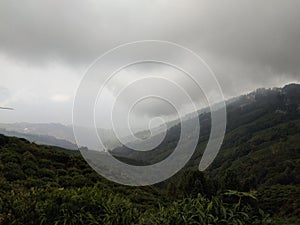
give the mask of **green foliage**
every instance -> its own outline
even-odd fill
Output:
[[[150,207],[146,210],[142,210],[133,203],[126,197],[107,191],[102,191],[95,187],[86,187],[82,188],[74,188],[70,189],[58,188],[36,189],[12,191],[0,203],[2,224],[68,224],[72,225],[89,224],[107,224],[111,225],[120,224],[125,225],[130,224],[151,225],[168,224],[173,225],[180,224],[198,224],[202,225],[211,224],[256,224],[265,225],[270,224],[271,221],[267,215],[249,205],[233,204],[224,203],[220,198],[216,197],[209,199],[199,195],[195,198],[187,198],[156,207]]]
[[[179,196],[173,196],[162,189],[158,189],[154,187],[144,187],[138,188],[126,187],[106,181],[90,169],[78,153],[68,152],[49,147],[40,146],[15,138],[0,138],[5,141],[6,145],[1,146],[0,155],[0,183],[1,187],[0,194],[0,225],[20,224],[24,225],[31,224],[110,224],[114,225],[151,224],[269,224],[263,221],[269,221],[268,215],[261,215],[258,208],[245,202],[240,203],[237,207],[237,202],[231,202],[221,196],[210,197],[211,187],[205,175],[197,170],[190,170],[184,171],[182,176],[175,188]]]
[[[4,177],[9,181],[22,180],[24,180],[26,176],[25,175],[23,171],[21,169],[20,165],[16,163],[9,162],[4,165],[3,172]]]
[[[291,185],[277,185],[261,188],[258,193],[258,197],[262,200],[259,203],[260,207],[264,208],[266,212],[282,217],[298,217],[300,220],[300,185],[295,186]]]
[[[153,210],[145,213],[142,218],[142,224],[154,224],[168,224],[172,225],[191,224],[225,224],[223,225],[232,224],[270,224],[271,220],[266,215],[262,215],[259,211],[255,212],[255,210],[248,205],[228,204],[224,203],[223,201],[216,197],[214,197],[210,200],[200,195],[196,198],[186,198],[181,201],[177,201],[173,203],[167,207],[160,207],[156,212]]]

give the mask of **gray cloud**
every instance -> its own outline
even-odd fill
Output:
[[[43,59],[48,60],[52,57],[60,57],[64,60],[87,63],[93,58],[114,46],[121,43],[142,39],[165,39],[185,44],[200,53],[205,52],[217,55],[221,60],[230,58],[249,63],[271,68],[276,72],[280,73],[299,74],[300,66],[300,47],[298,43],[300,38],[299,15],[300,2],[295,0],[286,1],[274,0],[261,1],[229,0],[220,2],[210,1],[191,1],[183,3],[182,1],[132,1],[128,2],[120,1],[95,1],[89,0],[84,2],[77,0],[54,1],[48,0],[42,2],[34,0],[23,2],[3,0],[0,4],[0,44],[2,51],[27,60],[31,59],[36,60]]]
[[[0,86],[0,104],[1,106],[3,102],[5,105],[5,101],[10,97],[10,93],[8,89]]]
[[[205,0],[193,0],[189,1],[173,0],[137,0],[129,1],[89,0],[85,1],[73,0],[54,1],[50,0],[39,1],[35,0],[22,1],[10,0],[1,0],[0,5],[0,55],[7,57],[13,65],[22,69],[24,65],[20,66],[19,62],[25,63],[29,68],[43,68],[48,69],[46,65],[53,62],[69,68],[78,68],[74,75],[79,79],[83,68],[104,52],[120,44],[143,39],[159,39],[176,42],[188,47],[200,55],[216,73],[226,97],[234,96],[262,86],[280,86],[288,82],[296,81],[300,82],[300,16],[299,12],[300,2],[296,0],[283,1],[279,0],[254,1],[240,0],[211,1]],[[57,81],[62,90],[64,85],[60,82],[64,70],[52,73],[52,79]],[[17,76],[26,76],[19,71],[11,71]],[[6,81],[8,74],[0,74],[1,80]],[[39,79],[49,75],[49,71],[41,75]],[[32,82],[30,74],[26,74],[28,78],[28,83]],[[56,92],[60,94],[58,89],[48,86]],[[12,87],[4,86],[11,91]]]

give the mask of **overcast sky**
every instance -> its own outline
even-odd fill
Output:
[[[72,106],[74,95],[85,70],[95,58],[114,47],[129,42],[146,39],[154,39],[170,41],[186,46],[202,57],[215,73],[227,98],[251,91],[259,87],[282,86],[287,83],[300,81],[300,0],[294,0],[246,0],[226,0],[222,1],[200,0],[96,0],[41,0],[18,1],[14,0],[0,0],[0,106],[14,107],[15,111],[0,111],[1,122],[57,122],[67,124],[72,123]],[[107,105],[114,97],[113,87],[107,91]],[[122,88],[120,80],[114,88]]]

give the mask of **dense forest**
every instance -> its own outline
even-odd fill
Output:
[[[201,126],[205,128],[200,136],[197,151],[183,170],[168,180],[152,186],[138,187],[129,187],[116,184],[105,179],[92,170],[77,151],[71,151],[55,147],[37,145],[26,140],[0,135],[0,224],[146,224],[268,224],[300,224],[300,85],[293,84],[280,89],[261,89],[233,100],[227,103],[228,121],[226,136],[219,154],[213,164],[204,173],[196,170],[209,136],[210,113],[204,113],[199,116]],[[166,139],[158,149],[137,163],[151,163],[167,156],[177,141],[179,124],[169,129]],[[121,149],[116,149],[116,157],[133,162],[141,158],[127,151],[120,156]]]
[[[180,182],[181,190],[177,197],[172,192],[172,188],[155,187],[143,187],[137,188],[121,186],[110,182],[101,177],[89,168],[79,153],[34,144],[22,139],[0,136],[1,151],[0,155],[1,159],[0,169],[1,173],[0,210],[0,218],[1,224],[270,224],[270,218],[258,207],[255,193],[250,193],[234,191],[228,191],[216,196],[209,194],[206,190],[196,189],[206,185],[202,174],[196,171],[189,171],[189,175]],[[200,180],[201,185],[197,184]]]

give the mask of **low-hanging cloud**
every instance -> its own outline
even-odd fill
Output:
[[[40,74],[40,80],[49,75],[49,63],[61,64],[65,68],[79,68],[77,72],[69,76],[76,76],[78,80],[82,74],[82,68],[90,64],[94,59],[108,50],[120,44],[143,39],[160,39],[175,42],[186,46],[204,58],[214,71],[221,84],[226,97],[234,96],[254,89],[261,86],[279,86],[287,82],[300,81],[300,24],[300,2],[296,0],[283,1],[279,0],[254,1],[240,0],[211,1],[203,0],[182,1],[178,0],[136,0],[130,1],[88,0],[84,1],[74,0],[53,1],[49,0],[40,1],[36,0],[21,1],[11,0],[1,0],[0,5],[0,55],[8,58],[16,68],[20,66],[19,62],[25,63],[29,67],[47,71]],[[64,69],[51,74],[51,79],[60,82]],[[61,93],[60,89],[49,84],[49,99],[55,93]],[[12,71],[20,76],[31,76],[28,74],[22,74],[18,71]],[[1,80],[5,81],[7,74],[0,74]],[[68,86],[68,78],[59,86]],[[29,78],[23,85],[32,82]],[[13,88],[5,86],[11,92]]]

